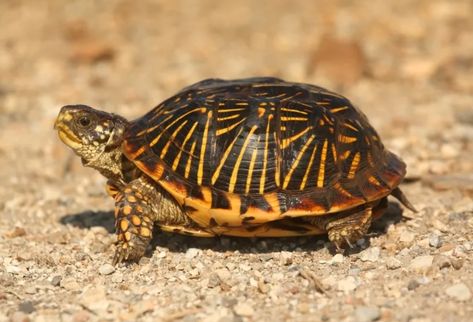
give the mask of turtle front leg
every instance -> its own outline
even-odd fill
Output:
[[[113,265],[129,260],[134,261],[138,261],[144,254],[152,238],[152,232],[155,214],[152,206],[150,202],[152,196],[146,195],[153,190],[150,184],[143,178],[139,178],[130,182],[120,191],[114,194],[115,202],[115,223],[117,238],[117,247],[113,261]]]

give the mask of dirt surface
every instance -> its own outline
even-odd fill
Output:
[[[221,1],[33,1],[1,0],[0,9],[0,321],[309,321],[473,321],[473,81],[472,1],[329,1]],[[402,188],[420,212],[410,213],[393,201],[382,221],[374,225],[371,235],[346,257],[332,253],[326,238],[262,239],[255,240],[232,238],[202,239],[159,233],[148,253],[138,264],[110,266],[114,248],[112,201],[104,192],[104,177],[85,167],[58,139],[52,124],[62,104],[83,103],[134,119],[184,86],[208,77],[233,78],[264,75],[275,76],[294,81],[314,83],[342,92],[366,113],[388,147],[408,163],[408,177]]]

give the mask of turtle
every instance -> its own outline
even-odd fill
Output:
[[[208,237],[223,235],[245,237],[288,237],[326,234],[337,250],[344,251],[366,236],[372,222],[386,211],[388,195],[394,196],[408,209],[416,211],[398,186],[406,175],[406,165],[400,158],[385,148],[379,136],[364,114],[345,97],[337,93],[315,85],[291,82],[269,76],[232,80],[206,79],[185,88],[133,121],[82,104],[62,106],[55,123],[59,138],[80,157],[84,166],[94,168],[107,178],[106,190],[115,202],[115,224],[117,241],[113,264],[139,260],[144,254],[155,232],[160,230],[193,236]]]

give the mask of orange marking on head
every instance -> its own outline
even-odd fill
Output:
[[[131,203],[135,203],[137,200],[135,196],[131,195],[127,195],[126,200],[127,198],[127,201]]]

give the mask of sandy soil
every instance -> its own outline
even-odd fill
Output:
[[[473,81],[472,1],[330,1],[229,1],[31,1],[1,0],[0,11],[0,321],[321,321],[473,321]],[[110,264],[114,249],[112,201],[104,192],[104,178],[83,166],[59,141],[51,126],[62,104],[85,103],[134,119],[182,87],[207,77],[236,78],[261,75],[278,76],[289,80],[319,84],[344,93],[366,113],[388,147],[407,161],[409,174],[402,188],[420,211],[414,214],[401,208],[393,201],[384,219],[374,226],[371,236],[347,257],[330,253],[326,238],[269,239],[252,240],[233,238],[198,239],[160,233],[146,257],[137,264],[112,268]]]

